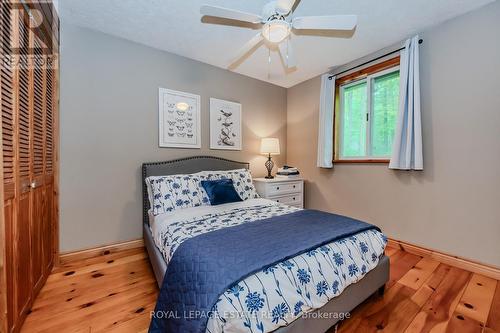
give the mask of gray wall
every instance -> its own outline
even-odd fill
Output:
[[[299,167],[307,180],[306,191],[306,206],[353,216],[379,225],[388,236],[491,264],[500,265],[500,46],[498,34],[500,30],[500,1],[431,29],[422,34],[424,42],[421,46],[421,83],[425,170],[421,172],[398,172],[389,170],[386,165],[335,165],[334,171],[315,168],[316,158],[320,79],[316,78],[288,89],[287,163]]]
[[[60,154],[60,250],[63,252],[133,239],[142,238],[140,164],[146,161],[166,160],[195,155],[208,154],[241,161],[250,161],[253,175],[260,176],[265,174],[264,157],[258,154],[261,137],[276,136],[280,138],[282,154],[276,158],[278,165],[283,164],[286,159],[286,93],[285,89],[208,65],[107,35],[70,25],[63,21],[61,25]],[[158,87],[163,87],[202,95],[202,149],[158,149]],[[225,99],[240,102],[243,107],[243,152],[209,151],[209,97]]]

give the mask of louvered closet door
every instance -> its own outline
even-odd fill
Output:
[[[42,286],[52,267],[55,253],[54,236],[57,229],[55,172],[56,168],[55,143],[57,124],[56,116],[57,112],[57,70],[41,68],[34,65],[30,49],[35,51],[35,57],[44,57],[40,45],[44,44],[37,38],[50,39],[43,36],[36,36],[27,29],[28,17],[17,11],[12,16],[11,1],[0,0],[1,36],[0,45],[3,56],[10,54],[19,66],[19,57],[24,63],[28,58],[28,65],[12,68],[0,65],[0,73],[2,137],[5,237],[6,262],[7,318],[9,331],[18,331],[37,293]],[[11,49],[12,45],[19,46],[20,53],[12,54]]]
[[[15,309],[14,296],[14,281],[13,242],[14,238],[13,231],[14,216],[15,180],[15,130],[14,71],[8,67],[0,66],[0,83],[1,99],[0,108],[2,120],[2,141],[3,163],[4,209],[5,238],[4,242],[6,255],[5,269],[7,297],[7,326],[12,327],[14,320]],[[4,1],[0,1],[0,18],[2,22],[0,26],[0,41],[1,53],[6,56],[11,56],[12,27],[13,27],[10,16],[11,10],[11,3]]]
[[[54,71],[50,69],[45,71],[45,101],[44,124],[44,174],[43,178],[45,186],[43,204],[42,240],[43,256],[43,263],[45,272],[48,272],[52,267],[55,250],[54,245],[54,201],[54,157],[54,101],[55,97],[54,90],[55,86],[54,81]]]
[[[32,260],[31,251],[31,225],[30,221],[31,213],[31,179],[32,165],[31,142],[32,138],[31,131],[32,124],[31,117],[31,111],[33,107],[32,89],[33,75],[32,70],[25,68],[17,69],[18,75],[17,116],[18,123],[17,124],[17,189],[17,220],[14,225],[15,227],[15,264],[16,274],[15,279],[16,289],[15,291],[17,295],[15,300],[18,314],[26,311],[29,304],[32,288],[32,279],[31,264]],[[29,52],[28,48],[30,44],[30,35],[22,14],[17,20],[18,33],[21,47],[20,55],[26,57]]]
[[[36,67],[32,70],[33,84],[33,107],[31,115],[32,122],[31,159],[32,163],[31,188],[31,198],[32,202],[31,217],[31,233],[32,281],[35,289],[38,289],[42,280],[44,269],[44,255],[43,240],[44,236],[43,217],[44,194],[45,188],[44,169],[45,121],[45,70]],[[38,41],[34,39],[30,42],[35,46],[35,58],[42,57],[39,47],[40,45]]]

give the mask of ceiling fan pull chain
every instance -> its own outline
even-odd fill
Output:
[[[270,75],[271,59],[271,52],[269,47],[268,50],[268,79],[270,79]]]
[[[289,60],[288,55],[289,45],[290,41],[290,37],[288,37],[288,39],[286,41],[286,63],[288,67],[288,58]]]
[[[270,75],[271,61],[271,50],[269,46],[268,49],[268,80],[270,79]],[[269,31],[269,38],[270,36],[270,29]]]

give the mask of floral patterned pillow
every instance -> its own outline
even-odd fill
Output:
[[[228,178],[233,180],[233,184],[237,192],[243,201],[254,198],[260,198],[254,186],[251,174],[248,169],[235,169],[237,170],[221,171],[204,171],[195,175],[205,176],[209,180]]]
[[[150,187],[152,196],[152,211],[155,216],[173,211],[179,209],[201,206],[210,204],[207,194],[200,185],[201,180],[205,180],[206,177],[202,175],[173,175],[171,176],[153,176],[146,179]]]

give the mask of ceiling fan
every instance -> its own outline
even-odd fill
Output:
[[[261,15],[215,6],[205,5],[201,6],[200,13],[204,16],[209,16],[250,23],[255,24],[263,24],[260,32],[251,39],[242,47],[239,50],[232,59],[229,65],[233,65],[258,44],[263,40],[274,45],[278,45],[279,51],[284,63],[287,68],[291,68],[296,67],[296,62],[291,44],[289,41],[292,30],[299,30],[303,29],[312,30],[352,30],[356,27],[357,21],[357,15],[306,16],[302,17],[292,17],[292,10],[297,0],[275,0],[267,3],[263,8]]]

